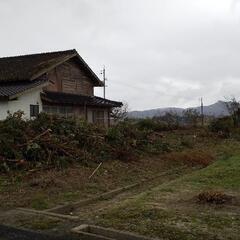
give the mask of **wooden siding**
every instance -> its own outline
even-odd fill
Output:
[[[58,91],[62,92],[80,94],[93,96],[93,87],[94,89],[93,83],[90,78],[81,67],[81,66],[72,59],[58,66],[49,72],[48,75],[49,84],[45,89],[45,90],[52,91]]]
[[[110,127],[110,121],[109,108],[100,108],[94,107],[80,106],[53,104],[48,104],[44,103],[43,106],[43,111],[49,114],[57,114],[61,116],[79,118],[83,119],[90,123],[98,124],[103,125],[106,127]],[[96,112],[102,112],[103,116],[98,116],[98,119],[96,119],[96,115],[95,117]]]
[[[70,117],[72,117],[86,119],[86,114],[84,106],[77,106],[67,105],[49,104],[43,104],[43,111],[50,114],[57,114],[61,116]]]

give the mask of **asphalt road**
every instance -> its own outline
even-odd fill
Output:
[[[0,240],[81,240],[78,238],[76,238],[72,236],[67,235],[63,236],[57,236],[49,235],[38,232],[27,230],[15,228],[10,226],[0,225]]]

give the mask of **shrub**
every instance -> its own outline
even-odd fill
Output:
[[[238,141],[240,141],[240,128],[235,128],[234,131],[231,132],[231,137],[237,140]]]
[[[26,121],[22,119],[23,114],[20,112],[8,116],[6,120],[0,122],[0,171],[8,171],[14,169],[49,168],[49,167],[62,168],[74,162],[79,162],[83,164],[91,164],[91,162],[100,162],[112,159],[116,159],[124,161],[134,160],[139,155],[146,153],[156,154],[168,152],[172,152],[172,145],[165,140],[164,136],[160,131],[172,130],[172,126],[157,118],[134,121],[125,120],[108,129],[102,126],[90,124],[80,119],[69,118],[65,118],[54,115],[50,115],[42,113],[35,119]],[[188,164],[206,166],[214,159],[207,153],[191,151],[175,155],[177,156],[175,160],[184,162]],[[179,146],[192,147],[193,141],[191,139],[184,138]],[[174,154],[169,157],[175,159]]]
[[[47,168],[49,167],[62,168],[73,162],[77,161],[85,164],[90,161],[103,161],[114,158],[120,160],[127,161],[135,159],[137,155],[143,153],[144,151],[153,153],[170,151],[169,145],[163,142],[159,133],[155,134],[154,129],[157,129],[159,125],[151,120],[139,123],[127,121],[120,122],[115,126],[108,129],[107,128],[91,124],[79,119],[67,118],[41,113],[36,119],[27,121],[22,119],[22,113],[19,112],[10,116],[5,120],[0,122],[0,170],[8,171],[12,169],[16,169],[23,168],[27,169],[34,168]]]
[[[162,121],[158,120],[157,122],[156,120],[155,127],[155,131],[167,131],[172,130],[167,123],[167,122]]]
[[[196,127],[200,119],[200,115],[198,111],[196,109],[192,109],[190,108],[184,111],[183,112],[183,118],[188,125],[194,127]]]
[[[141,130],[158,131],[165,131],[172,130],[172,129],[166,121],[159,120],[158,118],[149,119],[148,117],[148,119],[144,119],[138,120],[136,124],[137,128]]]
[[[156,126],[155,120],[154,122],[152,119],[148,119],[148,118],[146,119],[142,119],[138,121],[136,125],[138,129],[143,130],[151,130],[151,131],[155,130]]]
[[[148,153],[156,154],[160,153],[171,152],[172,150],[170,146],[167,142],[165,142],[161,139],[156,139],[154,142],[150,143],[150,142],[146,145],[144,150]]]
[[[110,151],[112,155],[115,158],[122,160],[132,160],[136,158],[136,153],[139,151],[143,150],[144,148],[148,143],[148,137],[151,132],[152,131],[144,130],[145,129],[140,130],[136,125],[136,124],[126,121],[122,122],[121,122],[115,126],[107,130],[106,139],[106,143],[109,144]]]
[[[233,122],[231,118],[229,117],[222,117],[224,118],[219,118],[215,119],[210,123],[209,127],[210,131],[215,132],[220,134],[224,137],[229,137],[230,135],[231,130],[233,127]]]
[[[181,140],[181,144],[183,147],[192,148],[193,148],[194,144],[193,137],[192,139],[188,138],[182,138]]]

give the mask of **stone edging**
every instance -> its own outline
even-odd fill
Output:
[[[17,210],[24,212],[31,213],[29,214],[45,215],[52,217],[61,218],[61,219],[74,220],[79,220],[79,217],[77,216],[68,215],[56,213],[44,211],[34,210],[35,209],[21,208],[17,208]]]

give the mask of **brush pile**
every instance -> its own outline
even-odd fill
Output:
[[[198,194],[197,198],[199,203],[217,204],[223,204],[231,201],[233,197],[224,193],[219,191],[215,191],[211,190],[212,191],[204,191]]]
[[[27,121],[23,119],[23,112],[17,112],[8,116],[6,120],[0,122],[0,171],[9,171],[15,169],[42,169],[54,167],[61,168],[71,163],[76,162],[87,164],[92,161],[96,162],[100,162],[111,159],[117,159],[127,161],[135,159],[137,155],[146,152],[150,149],[153,153],[169,151],[169,146],[165,143],[161,137],[156,137],[156,135],[152,130],[140,129],[136,124],[128,122],[122,122],[111,128],[107,129],[101,126],[89,124],[84,121],[47,115],[42,113],[36,119]]]

